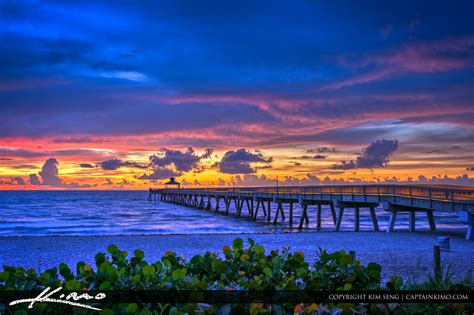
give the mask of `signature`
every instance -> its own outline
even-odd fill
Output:
[[[32,309],[35,303],[54,303],[70,305],[88,309],[92,310],[101,311],[101,309],[84,304],[75,302],[81,300],[101,300],[106,297],[105,293],[99,293],[94,296],[85,293],[78,295],[78,293],[74,292],[71,293],[66,296],[64,293],[59,296],[59,298],[55,298],[52,296],[62,290],[62,287],[59,287],[51,291],[50,287],[45,288],[39,295],[34,298],[16,300],[9,303],[10,306],[16,305],[18,304],[29,303],[28,308]]]

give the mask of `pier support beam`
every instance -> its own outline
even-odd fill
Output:
[[[238,200],[239,209],[238,214],[240,216],[245,204],[247,207],[248,212],[249,216],[253,218],[254,214],[253,213],[254,201],[253,197],[246,196],[244,197],[240,196]]]
[[[284,203],[289,205],[289,226],[291,227],[293,223],[293,216],[294,204],[299,202],[297,198],[280,198],[276,197],[275,199],[274,197],[274,202],[277,203],[277,211],[276,211],[274,219],[273,224],[276,224],[278,220],[279,215],[281,214],[282,221],[285,221],[286,219],[283,207]]]
[[[219,208],[219,206],[221,198],[220,196],[215,196],[216,202],[215,208],[214,211],[217,212],[218,212]]]
[[[466,240],[474,240],[474,212],[462,211],[460,211],[459,214],[460,221],[467,224],[468,225],[468,229],[466,235]]]
[[[254,210],[253,219],[255,220],[257,219],[258,213],[260,206],[262,207],[263,213],[265,217],[267,216],[267,212],[265,208],[265,202],[267,202],[270,206],[270,202],[274,199],[272,198],[267,198],[259,197],[255,197],[254,200],[256,203],[255,212]]]
[[[329,205],[334,224],[336,225],[337,218],[334,206],[332,200],[322,200],[307,198],[300,198],[299,202],[302,207],[302,213],[300,219],[299,229],[302,229],[304,223],[309,224],[309,218],[307,210],[310,205],[317,205],[317,229],[319,230],[321,229],[322,215],[322,205]]]
[[[436,226],[435,221],[433,213],[434,209],[430,208],[414,207],[416,206],[410,205],[398,204],[390,202],[384,202],[384,210],[391,213],[387,230],[387,232],[393,232],[395,226],[395,222],[398,212],[404,212],[409,214],[409,228],[410,232],[414,232],[416,229],[416,212],[426,212],[431,232],[432,231],[436,231]]]
[[[337,200],[337,206],[339,209],[339,215],[337,218],[336,227],[336,231],[340,230],[341,223],[345,208],[354,208],[354,231],[360,231],[360,208],[369,208],[373,225],[375,231],[379,231],[378,222],[376,217],[375,208],[380,204],[377,202],[355,201]]]

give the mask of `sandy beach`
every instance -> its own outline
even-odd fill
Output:
[[[98,252],[106,252],[108,245],[114,244],[131,253],[135,249],[143,249],[147,261],[152,262],[157,261],[169,249],[188,259],[194,255],[209,251],[221,252],[222,246],[231,244],[233,239],[240,237],[244,239],[251,238],[268,249],[281,249],[288,246],[293,251],[302,251],[310,262],[315,261],[320,247],[329,251],[346,250],[354,250],[358,259],[363,263],[376,262],[382,265],[384,279],[396,274],[407,280],[421,280],[433,274],[433,247],[441,233],[419,232],[415,233],[401,232],[394,233],[374,232],[306,232],[300,233],[224,234],[167,235],[105,236],[31,237],[0,237],[0,265],[10,265],[28,267],[44,270],[64,262],[73,267],[79,260],[94,264],[94,255]],[[463,235],[451,234],[451,251],[441,253],[444,271],[449,271],[454,279],[461,279],[474,276],[474,242],[463,239]]]

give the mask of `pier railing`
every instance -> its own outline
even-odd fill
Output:
[[[156,193],[160,192],[218,194],[222,195],[229,194],[277,197],[303,197],[318,196],[322,197],[326,196],[335,197],[380,197],[377,199],[383,199],[388,197],[395,198],[413,199],[434,201],[450,203],[474,203],[474,187],[443,187],[416,185],[391,185],[375,184],[373,185],[335,185],[313,186],[291,186],[269,187],[228,187],[206,188],[154,189],[151,190]]]
[[[217,213],[220,201],[224,200],[227,214],[232,200],[234,201],[239,217],[242,211],[245,202],[251,216],[255,219],[260,204],[264,210],[264,203],[268,203],[268,220],[270,220],[270,203],[276,203],[278,207],[273,222],[277,222],[279,212],[284,220],[283,204],[289,204],[290,225],[292,224],[293,210],[293,205],[298,204],[303,208],[299,228],[303,227],[303,221],[309,222],[306,210],[309,205],[318,205],[318,226],[320,226],[320,218],[321,206],[326,205],[330,206],[337,230],[339,230],[344,208],[354,208],[355,221],[355,231],[359,231],[359,209],[365,207],[370,209],[375,231],[379,229],[374,209],[383,203],[384,210],[391,212],[388,232],[393,231],[396,217],[398,212],[408,212],[410,216],[410,230],[415,231],[415,212],[426,212],[431,230],[436,230],[433,211],[447,211],[458,212],[461,221],[468,224],[467,239],[474,239],[474,187],[448,187],[421,185],[397,185],[375,184],[367,185],[282,186],[278,187],[232,187],[198,188],[150,189],[149,201],[160,199],[160,200],[179,203],[209,210],[214,207]],[[339,207],[339,215],[336,219],[335,206]],[[254,214],[254,202],[258,203]],[[211,204],[213,198],[215,206]]]

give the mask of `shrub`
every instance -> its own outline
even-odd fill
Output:
[[[401,289],[403,284],[399,278],[394,278],[385,286],[381,286],[381,267],[373,262],[364,267],[360,262],[344,251],[332,253],[321,251],[318,259],[312,269],[301,252],[290,252],[288,248],[280,252],[276,250],[267,251],[263,246],[256,245],[252,239],[247,240],[250,245],[245,249],[243,239],[236,238],[231,246],[223,246],[221,255],[208,252],[193,257],[188,261],[170,250],[158,261],[154,263],[147,262],[143,251],[135,250],[131,256],[114,245],[108,246],[108,253],[98,253],[95,257],[95,267],[79,261],[74,272],[64,263],[38,274],[35,270],[5,266],[0,274],[0,290],[42,290],[47,287],[55,288],[61,286],[65,289],[92,292],[99,290],[168,290],[172,289],[185,290],[304,290],[336,290]],[[249,304],[205,304],[191,303],[171,305],[162,303],[120,304],[108,305],[95,302],[94,306],[102,309],[102,314],[205,314],[294,314],[307,314],[331,312],[394,313],[413,310],[402,305],[328,304],[289,304],[277,305],[257,303]],[[28,313],[71,313],[71,307],[44,303],[35,305]],[[27,304],[8,307],[1,305],[0,313],[24,314]],[[437,308],[446,311],[466,310],[466,305]],[[73,312],[79,314],[88,313],[84,309],[72,308]],[[467,288],[457,283],[456,288]],[[455,285],[445,285],[446,290]]]

